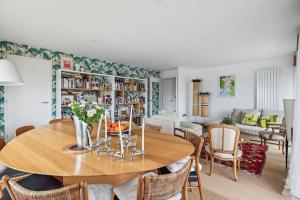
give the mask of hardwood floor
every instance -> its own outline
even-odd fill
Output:
[[[208,175],[209,171],[209,162],[206,166],[203,159],[201,162],[203,168],[201,172],[203,182],[204,196],[205,200],[267,200],[291,200],[291,197],[283,196],[281,193],[283,189],[284,185],[284,181],[283,181],[286,176],[285,163],[285,157],[278,148],[278,146],[276,145],[269,144],[269,149],[267,153],[267,157],[266,164],[262,173],[262,176],[255,176],[244,173],[246,172],[239,171],[238,174],[239,181],[237,182],[233,181],[233,177],[232,168],[222,167],[215,165],[214,169],[214,173],[210,176]],[[199,194],[197,190],[193,190],[193,192],[189,192],[189,199],[194,200],[199,200]],[[241,135],[245,142],[251,139],[259,139],[258,137],[254,137],[246,134]]]

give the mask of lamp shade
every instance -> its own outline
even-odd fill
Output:
[[[23,81],[16,65],[11,61],[6,59],[2,59],[1,61],[0,59],[0,86],[10,86],[23,85]]]

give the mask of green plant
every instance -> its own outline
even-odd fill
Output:
[[[222,120],[221,124],[223,124],[235,126],[235,124],[234,120],[228,117],[226,117]]]
[[[76,116],[81,120],[90,125],[95,122],[97,122],[100,120],[101,116],[105,111],[106,110],[102,107],[98,105],[98,103],[87,100],[88,101],[76,102],[72,102],[69,106],[71,107],[72,113],[75,117]]]

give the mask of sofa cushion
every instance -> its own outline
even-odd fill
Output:
[[[245,125],[237,123],[236,126],[236,127],[240,129],[240,132],[245,133],[247,133],[255,135],[259,135],[259,131],[264,130],[266,129],[264,128],[262,128],[258,126],[253,126]]]
[[[232,114],[231,113],[231,118],[237,123],[241,123],[242,121],[242,114],[244,113],[248,113],[253,115],[257,115],[260,116],[260,111],[257,109],[240,109],[234,108]]]
[[[254,115],[250,113],[243,113],[242,121],[243,122],[241,123],[245,125],[256,126],[258,121],[259,117],[258,115]]]
[[[283,122],[284,116],[284,112],[279,110],[266,109],[262,109],[261,111],[261,115],[264,116],[268,116],[270,120],[270,117],[271,115],[276,116],[278,116],[277,122],[280,124],[284,123]]]

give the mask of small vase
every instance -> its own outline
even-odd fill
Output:
[[[75,127],[77,143],[77,148],[79,149],[83,149],[89,146],[88,130],[89,126],[88,124],[81,120],[76,116],[73,116],[74,123]]]

